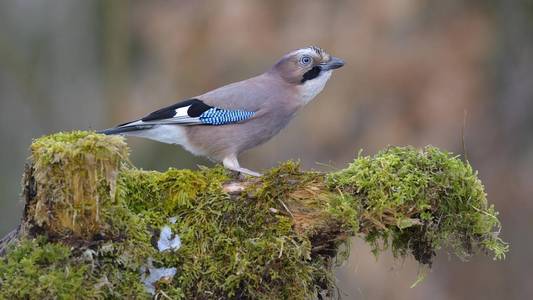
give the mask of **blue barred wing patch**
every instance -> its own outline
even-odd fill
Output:
[[[218,108],[214,107],[216,108],[211,108],[204,112],[199,116],[199,119],[202,124],[213,125],[222,125],[226,124],[235,123],[248,119],[254,116],[255,112],[252,112],[240,110],[227,110]]]

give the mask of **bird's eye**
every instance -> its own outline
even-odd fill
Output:
[[[311,57],[306,55],[305,55],[301,57],[299,61],[301,65],[307,65],[311,63],[312,61]]]

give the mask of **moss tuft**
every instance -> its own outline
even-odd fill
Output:
[[[339,191],[343,197],[347,197],[360,212],[361,231],[365,234],[365,240],[371,244],[376,254],[391,245],[395,255],[405,255],[410,253],[421,263],[430,264],[436,250],[446,247],[459,257],[465,258],[475,253],[476,249],[493,253],[494,257],[499,259],[504,257],[508,247],[497,235],[500,225],[493,205],[488,205],[483,186],[471,166],[449,153],[441,151],[433,147],[427,147],[421,151],[411,147],[391,147],[373,156],[359,156],[347,169],[328,175],[328,181],[331,189]]]
[[[33,164],[32,175],[35,181],[35,202],[26,213],[31,215],[36,224],[43,227],[49,232],[55,235],[64,236],[70,235],[81,238],[90,238],[95,234],[101,232],[105,224],[100,217],[101,213],[113,200],[115,185],[115,180],[121,162],[127,159],[128,149],[122,138],[118,137],[98,135],[88,132],[76,131],[68,133],[60,133],[43,137],[34,141],[31,147],[31,160]]]

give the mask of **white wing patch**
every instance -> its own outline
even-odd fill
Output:
[[[175,118],[177,116],[188,116],[187,112],[190,106],[190,105],[188,106],[179,108],[175,110],[176,112]]]
[[[175,113],[173,117],[165,119],[161,119],[150,121],[143,121],[141,120],[139,124],[156,124],[160,125],[167,124],[180,124],[184,125],[201,124],[200,117],[190,117],[188,114],[188,110],[191,105],[188,106],[182,107],[175,109]],[[131,125],[137,125],[136,123]]]

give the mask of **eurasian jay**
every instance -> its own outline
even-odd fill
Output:
[[[246,80],[226,85],[198,96],[155,111],[140,119],[98,132],[105,134],[116,134],[146,138],[165,143],[180,145],[193,154],[207,157],[216,161],[221,161],[227,169],[254,176],[260,176],[259,173],[240,167],[237,156],[244,151],[259,145],[269,140],[288,124],[298,110],[318,95],[323,89],[333,70],[344,66],[344,61],[328,54],[320,48],[312,46],[293,51],[283,56],[274,66],[264,73]]]

